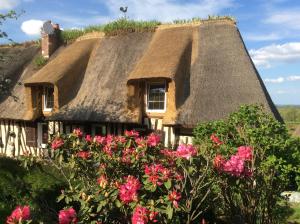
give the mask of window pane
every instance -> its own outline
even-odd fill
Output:
[[[53,95],[54,90],[53,88],[47,87],[45,89],[45,107],[48,108],[53,108],[54,104],[54,93]]]
[[[148,87],[148,109],[151,110],[164,110],[165,92],[165,84],[150,84]]]

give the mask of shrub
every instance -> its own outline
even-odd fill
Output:
[[[64,188],[65,184],[64,180],[56,170],[46,165],[45,166],[38,163],[26,169],[22,167],[19,161],[10,158],[0,157],[0,223],[5,223],[5,219],[17,205],[29,205],[34,209],[34,213],[32,215],[36,221],[43,221],[47,223],[55,223],[57,213],[64,205],[56,203],[56,198],[60,195],[60,190]]]
[[[44,66],[47,62],[47,59],[45,58],[41,55],[37,56],[34,60],[35,65],[39,68]]]
[[[59,170],[69,184],[57,200],[66,202],[66,208],[59,213],[60,219],[78,220],[83,223],[142,223],[140,222],[150,223],[158,221],[160,223],[180,223],[183,219],[187,223],[201,222],[208,210],[212,208],[216,197],[210,187],[214,179],[208,179],[212,170],[206,160],[198,154],[198,150],[190,145],[180,145],[176,151],[165,149],[160,142],[160,136],[152,134],[146,137],[140,137],[136,131],[126,131],[125,136],[113,136],[109,135],[105,137],[97,136],[93,138],[88,135],[84,137],[80,129],[75,129],[71,135],[60,135],[55,137],[51,145],[51,150],[54,157],[46,162]]]
[[[278,223],[282,222],[279,211],[281,198],[280,193],[290,187],[295,187],[294,183],[295,177],[299,170],[300,158],[299,153],[300,147],[300,143],[299,139],[293,139],[288,133],[285,125],[277,121],[272,117],[264,112],[262,107],[258,106],[243,106],[236,112],[231,114],[227,120],[222,120],[200,124],[194,129],[195,139],[195,143],[200,146],[202,155],[209,160],[214,160],[215,173],[215,177],[219,179],[216,186],[217,191],[222,195],[221,206],[223,213],[229,215],[231,223],[238,219],[248,224],[261,223]]]

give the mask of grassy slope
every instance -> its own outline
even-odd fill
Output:
[[[278,109],[286,124],[290,131],[293,135],[300,136],[300,106],[278,106]]]
[[[287,223],[291,223],[295,224],[300,223],[300,204],[298,203],[294,203],[291,205],[292,211],[293,209],[293,214],[290,214],[292,215],[288,218]]]

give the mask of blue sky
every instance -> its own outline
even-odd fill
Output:
[[[232,15],[237,19],[239,28],[248,50],[273,100],[277,104],[300,104],[300,0],[294,0],[183,0],[65,0],[0,0],[0,13],[4,13],[11,9],[18,11],[25,10],[25,13],[17,20],[9,20],[0,28],[7,32],[12,39],[18,42],[35,39],[39,37],[39,29],[41,22],[49,19],[58,24],[64,29],[73,28],[79,28],[93,24],[106,23],[122,16],[119,10],[119,6],[129,6],[128,16],[132,19],[145,20],[154,19],[165,22],[171,21],[175,19],[186,19],[194,17],[207,17],[207,15]],[[4,43],[2,39],[0,43]]]

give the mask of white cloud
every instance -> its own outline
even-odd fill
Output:
[[[300,92],[300,90],[298,89],[290,89],[288,90],[278,90],[274,92],[277,94],[281,94],[279,95],[284,94],[299,94]]]
[[[287,80],[290,81],[299,81],[300,79],[300,75],[298,76],[291,76],[287,77]]]
[[[165,22],[167,21],[171,21],[175,19],[180,19],[190,17],[206,17],[211,14],[218,14],[224,9],[234,6],[233,1],[235,0],[198,0],[192,3],[190,2],[184,2],[182,3],[172,0],[114,0],[107,0],[105,3],[110,12],[111,16],[116,16],[121,15],[119,10],[120,6],[128,6],[128,14],[129,18],[133,19],[142,20],[150,20],[154,19]]]
[[[15,8],[20,2],[20,0],[0,0],[0,10],[9,10]]]
[[[300,58],[300,42],[290,42],[280,45],[276,45],[274,44],[270,45],[257,49],[251,49],[249,52],[251,56],[254,63],[258,66],[268,68],[274,65],[274,63],[288,63],[299,62]]]
[[[285,28],[290,28],[288,29],[296,30],[300,29],[300,22],[299,24],[300,18],[300,9],[298,8],[294,9],[292,9],[278,10],[272,11],[264,22],[268,24],[272,24],[279,25]]]
[[[30,20],[24,21],[21,26],[21,30],[28,35],[40,35],[42,24],[43,26],[43,21],[39,20],[36,20],[32,19]]]
[[[269,83],[281,83],[285,81],[286,80],[282,77],[279,77],[275,79],[264,79],[264,82]]]
[[[292,82],[296,81],[300,81],[300,75],[291,75],[293,76],[284,77],[280,77],[272,79],[268,79],[270,78],[264,79],[265,84],[266,83],[282,83],[288,81]]]
[[[251,41],[272,41],[282,39],[284,36],[282,34],[280,35],[277,33],[261,34],[257,34],[249,33],[244,35],[245,39]]]

